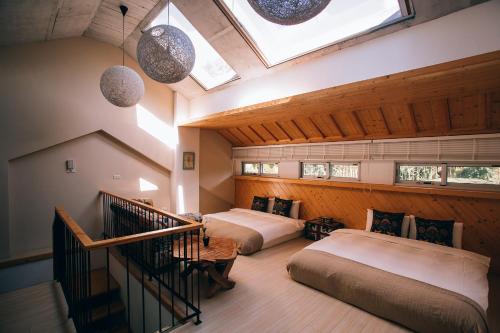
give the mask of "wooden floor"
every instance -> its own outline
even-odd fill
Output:
[[[46,282],[34,286],[2,294],[0,294],[0,332],[43,332],[60,333],[58,332],[71,333],[76,332],[72,320],[67,319],[67,309],[63,294],[58,283],[52,282]]]
[[[408,330],[393,323],[384,320],[294,281],[287,275],[286,264],[290,256],[311,242],[301,238],[260,252],[251,256],[238,256],[229,277],[237,282],[234,289],[221,292],[211,299],[202,299],[202,324],[196,325],[189,323],[175,330],[176,333],[203,332],[338,332],[408,332]],[[500,308],[500,278],[492,276],[490,280],[490,306],[488,312],[490,323],[490,332],[500,332],[499,320]]]
[[[202,299],[201,310],[203,323],[197,326],[191,323],[179,328],[175,332],[283,332],[408,332],[407,330],[395,324],[386,321],[310,288],[291,280],[286,270],[286,264],[290,256],[311,242],[301,238],[260,252],[251,256],[238,256],[229,277],[236,281],[236,286],[232,290],[221,292],[211,299]]]

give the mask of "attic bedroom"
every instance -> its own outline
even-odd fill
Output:
[[[500,332],[500,19],[500,0],[72,0],[0,0],[0,332],[414,332]]]

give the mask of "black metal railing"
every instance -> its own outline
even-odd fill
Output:
[[[53,264],[54,279],[60,282],[63,291],[68,305],[68,316],[72,318],[75,326],[79,332],[87,330],[91,321],[91,307],[88,301],[90,296],[91,284],[90,271],[91,273],[90,258],[90,251],[86,249],[64,222],[62,215],[56,212],[53,225]]]
[[[60,282],[68,305],[68,315],[73,319],[77,332],[105,331],[114,328],[116,312],[113,307],[114,298],[113,294],[110,255],[115,258],[121,270],[125,272],[125,281],[121,281],[123,290],[121,299],[124,303],[124,321],[129,331],[152,331],[165,332],[193,318],[196,324],[200,323],[200,275],[195,268],[199,265],[199,224],[167,212],[105,192],[101,192],[103,213],[104,239],[93,241],[62,208],[56,208],[53,229],[54,279]],[[105,309],[99,315],[95,308],[96,302],[92,287],[92,269],[99,266],[94,262],[105,262],[104,288],[105,292],[98,305]],[[151,302],[147,303],[145,298],[149,294],[157,302],[154,307],[158,315],[152,316]],[[132,285],[141,289],[139,299],[133,299],[137,293],[131,292]],[[140,311],[140,315],[133,315],[133,311]],[[134,318],[141,318],[140,322],[134,322]],[[95,323],[99,317],[100,327]]]

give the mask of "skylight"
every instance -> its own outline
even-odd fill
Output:
[[[213,88],[233,80],[239,78],[237,74],[225,61],[218,53],[175,6],[172,2],[170,5],[164,8],[156,18],[151,23],[147,28],[162,24],[167,24],[169,11],[167,7],[170,7],[170,25],[177,27],[186,33],[194,44],[196,55],[195,65],[190,75],[196,81],[206,90]]]
[[[309,21],[297,25],[287,26],[271,23],[263,18],[254,11],[247,1],[233,0],[218,0],[234,19],[243,27],[244,32],[253,42],[267,66],[272,66],[288,60],[360,34],[402,18],[403,16],[398,0],[332,0],[328,6],[318,15]]]

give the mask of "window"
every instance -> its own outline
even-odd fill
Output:
[[[210,89],[228,82],[240,78],[237,74],[208,42],[196,29],[177,8],[171,1],[170,5],[164,8],[160,13],[151,23],[147,28],[161,24],[167,24],[168,20],[168,8],[170,8],[170,24],[180,29],[187,34],[193,43],[195,48],[196,58],[194,67],[190,76],[206,90]]]
[[[330,163],[330,178],[343,178],[359,180],[359,163]]]
[[[278,176],[278,163],[274,163],[264,162],[262,163],[261,164],[261,175],[266,176]]]
[[[332,1],[319,15],[308,21],[298,25],[284,26],[272,23],[266,20],[254,11],[247,1],[233,0],[217,0],[223,10],[234,23],[235,27],[249,40],[265,63],[269,67],[302,55],[373,30],[398,21],[409,16],[409,6],[400,7],[400,0],[338,0]]]
[[[442,181],[441,177],[442,171],[442,166],[439,164],[398,164],[397,171],[397,182],[404,183],[429,184],[440,184]]]
[[[454,165],[450,166],[447,166],[447,183],[452,184],[463,184],[486,185],[500,185],[500,166],[480,166],[458,165]]]
[[[302,162],[301,165],[301,176],[304,178],[320,178],[327,179],[328,177],[328,163],[318,163]]]
[[[242,174],[245,175],[260,175],[260,163],[258,162],[243,162],[242,165]]]
[[[242,162],[242,175],[266,176],[278,176],[279,172],[279,167],[278,169],[279,164],[276,162]]]
[[[360,163],[336,162],[301,162],[301,178],[312,178],[331,179],[335,180],[344,179],[355,180],[359,180],[359,171]]]
[[[429,163],[424,163],[420,164],[397,164],[397,170],[396,183],[408,183],[428,185],[473,186],[496,186],[500,185],[500,166],[489,165],[485,164],[484,165],[461,163],[437,163],[433,164]]]

